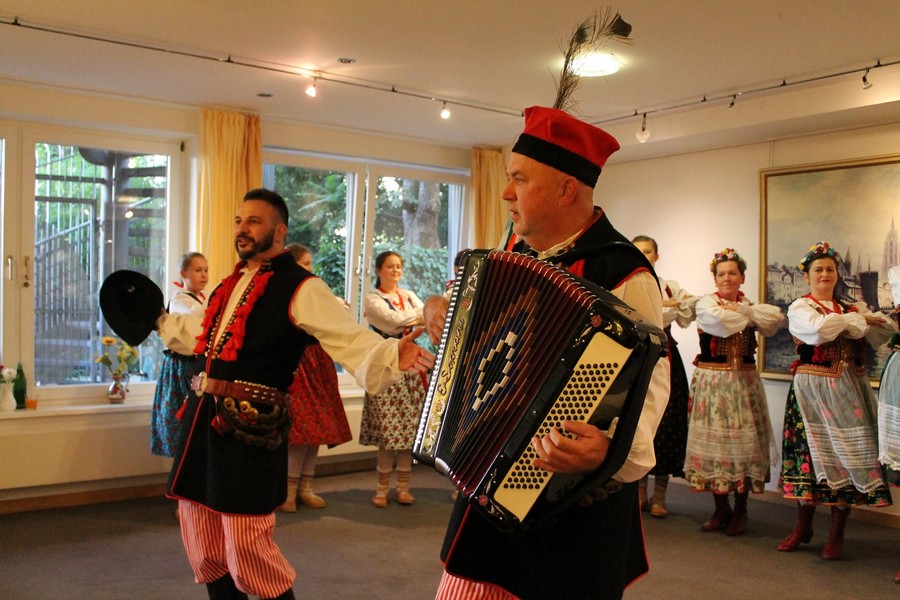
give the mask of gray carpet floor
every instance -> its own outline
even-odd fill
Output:
[[[709,598],[746,599],[815,598],[819,600],[900,599],[900,585],[893,583],[893,574],[900,569],[900,531],[854,520],[848,523],[843,561],[827,562],[818,557],[830,523],[824,509],[816,515],[814,541],[794,553],[778,553],[774,546],[794,526],[794,508],[750,497],[750,529],[745,535],[731,538],[721,533],[702,533],[698,526],[713,512],[710,495],[693,493],[673,481],[669,495],[669,518],[644,517],[651,572],[626,591],[625,600],[654,599],[681,600]],[[113,600],[203,599],[206,589],[194,583],[185,559],[172,502],[162,498],[148,499],[0,516],[0,600],[92,599]],[[276,541],[298,572],[295,589],[298,599],[432,600],[442,571],[438,555],[451,505],[449,483],[433,470],[417,465],[413,474],[414,506],[377,509],[368,504],[375,482],[374,471],[317,478],[316,488],[329,504],[321,511],[302,507],[294,514],[277,513]]]

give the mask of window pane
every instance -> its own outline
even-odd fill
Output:
[[[373,239],[373,258],[383,251],[392,250],[401,254],[404,260],[404,271],[401,286],[411,290],[424,300],[427,296],[443,294],[448,277],[448,210],[450,194],[458,192],[461,186],[431,181],[407,179],[392,177],[378,177],[377,184]]]
[[[165,290],[165,264],[166,218],[169,157],[162,155],[146,155],[91,148],[40,143],[35,145],[35,248],[34,252],[35,354],[35,383],[40,385],[85,383],[109,380],[109,372],[94,360],[101,352],[100,338],[105,335],[113,335],[100,314],[97,300],[99,288],[106,276],[115,270],[128,269],[143,273]],[[141,361],[131,377],[145,376],[155,380],[161,350],[158,336],[151,336],[140,348]]]
[[[282,165],[266,165],[264,172],[264,185],[284,196],[289,212],[289,227],[285,243],[298,243],[311,249],[314,259],[314,271],[332,290],[339,297],[346,298],[345,281],[347,254],[346,248],[347,242],[346,220],[348,180],[352,176],[346,172],[311,169]]]

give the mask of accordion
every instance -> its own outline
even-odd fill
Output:
[[[495,250],[474,250],[461,254],[442,335],[413,446],[413,456],[447,476],[466,499],[500,529],[523,529],[544,522],[611,478],[620,469],[629,452],[654,364],[665,353],[666,335],[609,292],[548,263],[520,254]],[[605,462],[594,472],[583,474],[548,473],[531,465],[537,454],[529,443],[533,436],[542,436],[566,420],[583,421],[613,433]]]

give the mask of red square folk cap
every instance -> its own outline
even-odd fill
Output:
[[[599,175],[609,156],[621,148],[614,137],[601,129],[580,120],[561,110],[536,106],[525,109],[525,126],[512,150],[575,177],[580,181],[593,188],[596,184]]]

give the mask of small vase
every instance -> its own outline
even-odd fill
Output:
[[[113,380],[108,389],[107,394],[108,401],[112,404],[120,404],[125,401],[127,394],[127,380],[124,375],[113,374],[112,377]]]
[[[16,401],[14,396],[12,383],[7,383],[3,385],[3,392],[2,399],[0,399],[0,411],[12,411],[16,410]]]

